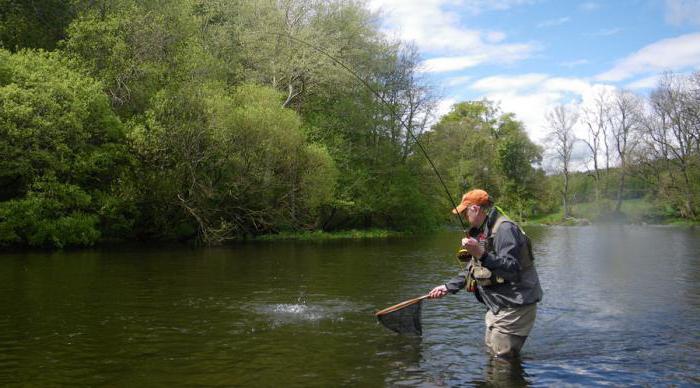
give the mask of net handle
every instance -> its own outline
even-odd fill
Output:
[[[422,296],[408,300],[402,302],[392,306],[386,308],[375,313],[377,317],[390,313],[419,302],[424,299],[429,298],[429,294],[427,294]]]

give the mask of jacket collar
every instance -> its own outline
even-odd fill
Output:
[[[495,206],[493,207],[492,207],[484,222],[482,227],[481,228],[484,232],[484,233],[487,237],[490,236],[491,232],[492,229],[494,224],[499,217],[501,213],[497,210]]]

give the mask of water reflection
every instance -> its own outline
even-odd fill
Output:
[[[473,386],[484,387],[523,387],[529,385],[528,377],[524,370],[521,358],[507,359],[494,357],[490,357],[485,368],[485,376],[483,380],[475,380],[471,382]]]

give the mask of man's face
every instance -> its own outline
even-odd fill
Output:
[[[471,205],[465,209],[467,219],[472,227],[476,227],[480,226],[483,222],[484,216],[479,205]]]

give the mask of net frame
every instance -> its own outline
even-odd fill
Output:
[[[377,320],[388,329],[403,335],[422,335],[421,313],[423,300],[429,297],[429,295],[425,295],[408,300],[386,308],[375,313]]]

